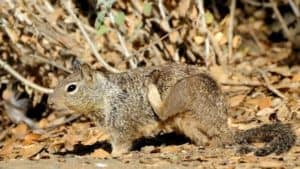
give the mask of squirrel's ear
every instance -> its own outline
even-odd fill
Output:
[[[81,62],[78,60],[76,59],[72,61],[72,70],[75,72],[80,70],[81,68]]]
[[[93,71],[90,67],[90,66],[86,64],[82,64],[84,65],[81,65],[81,70],[80,68],[81,76],[82,78],[87,81],[92,81],[93,79]]]

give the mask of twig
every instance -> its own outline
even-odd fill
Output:
[[[53,61],[47,59],[38,55],[33,54],[32,57],[33,57],[43,62],[53,66],[64,71],[68,73],[72,73],[72,71],[70,71],[70,70],[66,68],[61,65],[58,64]]]
[[[100,55],[97,50],[95,45],[91,40],[89,36],[85,30],[81,22],[77,17],[73,11],[71,7],[71,0],[66,1],[68,2],[64,2],[65,6],[65,8],[72,17],[79,28],[84,37],[88,43],[98,61],[109,71],[115,73],[120,73],[120,71],[119,70],[112,67],[104,61],[104,60]]]
[[[46,130],[51,130],[58,127],[59,126],[60,126],[73,121],[77,119],[83,115],[80,114],[74,114],[72,115],[64,120],[64,121],[57,123],[50,124],[47,128],[43,129]]]
[[[163,4],[163,0],[158,0],[158,5],[159,9],[163,22],[167,23],[166,24],[166,28],[165,26],[166,30],[166,31],[170,32],[171,30],[171,28],[167,20],[168,18],[166,16],[165,9]]]
[[[54,12],[54,8],[53,7],[49,2],[48,0],[45,0],[43,1],[45,5],[50,12]]]
[[[203,27],[204,30],[203,31],[207,34],[208,38],[212,44],[213,47],[215,52],[216,52],[216,54],[218,57],[219,62],[222,64],[224,64],[223,58],[222,60],[223,55],[221,51],[221,49],[219,45],[215,40],[213,36],[209,30],[208,31],[207,27]],[[204,17],[204,13],[203,2],[202,2],[199,0],[198,3],[199,13],[201,12]]]
[[[124,61],[128,61],[131,58],[135,56],[139,56],[140,54],[144,52],[149,48],[153,47],[155,45],[168,37],[172,32],[177,31],[183,28],[185,26],[180,26],[174,29],[170,32],[167,33],[158,39],[152,42],[148,45],[145,46],[141,48],[137,51],[133,53],[132,54],[129,58],[126,58],[126,60],[121,61],[116,64],[117,65],[118,65],[124,62]]]
[[[163,20],[167,19],[166,18],[166,15],[164,11],[164,7],[162,1],[163,0],[158,0],[158,4],[159,10]]]
[[[260,52],[265,53],[266,50],[265,49],[264,45],[260,42],[253,29],[251,25],[247,26],[249,27],[249,33],[252,37],[259,48],[260,50]]]
[[[124,40],[120,32],[118,31],[116,31],[118,38],[120,42],[121,46],[123,49],[125,57],[126,60],[126,58],[130,58],[129,61],[130,67],[132,68],[136,68],[137,66],[133,59],[134,59],[129,52],[127,48]],[[115,26],[115,20],[113,15],[111,11],[109,14],[109,16],[111,21]]]
[[[220,17],[220,13],[217,7],[216,0],[212,0],[212,8],[214,15],[214,17],[218,20],[220,20],[221,16]]]
[[[266,74],[263,70],[258,69],[259,72],[263,78],[265,82],[265,86],[269,89],[268,90],[272,92],[283,99],[286,100],[286,98],[281,92],[271,85],[271,84]]]
[[[158,39],[153,42],[152,42],[148,45],[141,48],[137,51],[132,54],[130,58],[126,58],[125,62],[126,61],[132,57],[135,56],[137,56],[146,51],[147,49],[152,47],[166,38],[173,32],[179,30],[185,26],[180,26],[174,29],[170,32],[167,33]],[[117,64],[116,65],[123,63],[124,61],[122,61]]]
[[[0,58],[0,67],[4,67],[2,68],[4,69],[17,79],[19,80],[26,85],[41,92],[46,93],[48,94],[53,93],[53,89],[46,88],[29,81],[29,80],[26,79],[17,72],[9,65],[2,60]]]
[[[229,63],[229,62],[232,58],[233,49],[232,48],[233,31],[234,19],[235,10],[236,6],[236,0],[231,0],[230,11],[230,17],[228,31],[228,52],[227,63]]]
[[[244,2],[253,6],[262,7],[269,7],[269,8],[273,6],[269,3],[263,2],[259,2],[252,0],[241,0]]]
[[[264,84],[252,82],[237,82],[239,83],[233,82],[223,82],[220,84],[227,86],[242,86],[253,87],[264,86]]]
[[[201,22],[201,26],[203,30],[204,30],[206,34],[205,43],[205,64],[207,68],[209,66],[209,62],[208,62],[210,55],[210,47],[209,38],[208,38],[206,30],[207,30],[207,25],[205,19],[204,5],[202,4],[204,4],[203,0],[197,0],[197,3],[199,11],[199,19]],[[216,61],[214,59],[213,59],[213,61]],[[213,63],[214,65],[215,63],[213,62]]]
[[[61,65],[58,64],[53,61],[51,61],[39,55],[43,55],[40,52],[36,51],[39,54],[32,54],[31,57],[36,58],[34,59],[40,60],[40,61],[53,66],[64,71],[68,73],[72,73],[72,71],[70,71],[70,70],[66,68]],[[12,42],[9,43],[12,48],[17,54],[18,55],[21,57],[25,56],[25,53],[21,51],[23,50],[21,49],[20,49],[19,45],[12,44],[14,43]]]
[[[217,42],[215,40],[211,32],[207,29],[206,32],[207,30],[207,34],[211,42],[217,56],[220,64],[224,64],[223,56],[224,56],[221,50],[221,48]]]
[[[297,18],[298,17],[299,19],[300,15],[300,14],[298,6],[296,5],[295,4],[293,0],[288,0],[289,3],[293,11]]]
[[[273,1],[275,0],[271,0],[271,2],[272,8],[276,16],[280,23],[282,28],[285,35],[291,43],[292,41],[293,43],[293,39],[294,39],[291,34],[284,19],[283,18],[279,10],[278,9],[276,2]]]

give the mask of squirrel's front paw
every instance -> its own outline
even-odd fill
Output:
[[[113,150],[111,154],[111,156],[115,158],[119,157],[123,154],[127,153],[129,151],[127,151]]]
[[[112,154],[111,152],[112,157],[119,157],[124,154],[128,153],[131,147],[131,144],[127,143],[122,143],[124,144],[112,144],[112,149],[113,147]]]

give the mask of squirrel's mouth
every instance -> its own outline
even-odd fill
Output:
[[[70,114],[74,113],[72,109],[71,111],[66,105],[62,103],[60,105],[60,102],[53,102],[53,101],[48,99],[48,108],[49,108],[60,114]]]
[[[58,108],[60,107],[51,106],[51,104],[49,108],[53,110],[52,112],[56,113],[60,115],[62,115],[75,114],[76,112],[65,107],[64,108],[62,107]]]

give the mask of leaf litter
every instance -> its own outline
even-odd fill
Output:
[[[103,23],[111,30],[99,36],[94,27],[94,22],[95,11],[86,9],[95,6],[94,2],[83,3],[73,1],[75,11],[105,61],[120,70],[131,69],[127,62],[133,57],[139,67],[163,64],[169,62],[187,63],[201,66],[209,71],[220,83],[227,96],[231,114],[230,125],[234,128],[245,129],[278,120],[287,123],[292,123],[296,134],[300,135],[299,121],[300,117],[300,87],[299,46],[296,40],[292,41],[287,40],[280,21],[273,17],[267,7],[259,7],[245,1],[238,2],[235,12],[234,35],[232,40],[233,56],[227,56],[228,50],[228,26],[230,22],[228,6],[215,1],[205,4],[205,19],[207,28],[214,39],[210,39],[199,23],[200,18],[198,4],[192,1],[168,1],[158,2],[116,1],[112,8],[112,12],[116,14],[122,12],[120,27],[112,24],[108,18],[104,18]],[[95,69],[103,69],[102,65],[98,63],[85,39],[63,5],[58,1],[42,1],[38,0],[35,4],[18,1],[14,3],[7,1],[0,3],[1,26],[0,37],[0,44],[1,58],[29,81],[52,88],[72,70],[72,62],[76,59],[90,64]],[[50,158],[54,155],[64,158],[68,155],[78,155],[96,158],[111,159],[109,152],[102,143],[109,139],[107,135],[87,118],[82,116],[72,117],[72,113],[51,110],[46,107],[46,95],[19,83],[17,88],[11,89],[14,79],[11,75],[0,69],[0,93],[3,97],[0,101],[0,159],[17,159],[22,158],[37,159]],[[175,164],[179,166],[228,168],[260,167],[265,168],[281,168],[300,167],[299,142],[286,154],[278,156],[272,155],[267,157],[259,158],[250,155],[238,155],[234,153],[234,148],[222,149],[201,148],[188,143],[177,145],[146,146],[140,151],[134,151],[119,158],[125,164],[130,163],[139,158],[141,164],[149,166],[163,166],[171,164]],[[276,1],[278,6],[289,29],[297,37],[300,31],[296,28],[299,23],[292,10],[282,11],[289,5],[284,1]],[[125,40],[125,46],[130,52],[132,56],[125,58],[117,31]],[[20,97],[22,93],[26,93],[26,97]],[[206,46],[207,39],[211,45]],[[299,6],[299,2],[295,1],[295,5]],[[218,49],[222,56],[218,56]]]

